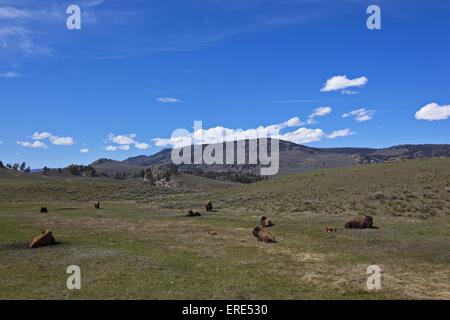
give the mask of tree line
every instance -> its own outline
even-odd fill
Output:
[[[1,160],[0,163],[0,168],[6,168],[11,170],[18,171],[26,173],[30,173],[31,172],[31,168],[28,166],[27,166],[26,162],[10,164],[9,163],[5,165],[4,164]]]

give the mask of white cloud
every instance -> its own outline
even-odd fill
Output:
[[[66,146],[70,146],[75,144],[75,140],[71,137],[64,137],[52,136],[48,139],[55,145]]]
[[[176,98],[169,97],[166,97],[162,98],[158,98],[157,101],[163,103],[181,103],[182,101]]]
[[[21,77],[21,74],[14,72],[7,72],[5,73],[0,73],[0,78],[16,78]]]
[[[284,126],[289,127],[295,127],[303,125],[303,123],[300,119],[299,117],[294,117],[288,120],[284,123]]]
[[[312,114],[308,117],[311,118],[325,116],[331,113],[332,112],[332,108],[330,107],[318,107],[320,108],[316,108]]]
[[[360,108],[352,111],[348,113],[345,113],[341,116],[345,118],[350,117],[354,117],[355,120],[359,122],[364,122],[373,119],[375,112],[375,110],[368,110],[364,108]]]
[[[130,147],[133,146],[138,149],[145,150],[151,147],[146,143],[139,142],[134,138],[136,138],[136,134],[126,134],[116,135],[112,133],[110,133],[107,138],[108,142],[113,144],[108,145],[105,150],[112,151],[116,151],[120,150],[122,151],[126,151],[130,150]]]
[[[91,151],[87,148],[84,148],[80,150],[80,153],[86,154],[90,152]]]
[[[341,75],[339,76],[335,76],[327,80],[325,84],[321,90],[321,92],[326,92],[342,90],[353,87],[361,87],[368,83],[368,78],[363,76],[358,78],[352,79],[348,79],[346,75]]]
[[[121,145],[127,145],[134,144],[137,142],[133,139],[137,136],[135,134],[119,135],[115,135],[111,133],[108,136],[108,140],[111,142]]]
[[[418,111],[416,112],[415,117],[418,120],[425,120],[430,121],[445,120],[449,118],[450,116],[450,105],[439,105],[436,103],[430,103],[423,107]]]
[[[347,128],[348,129],[343,129],[334,131],[326,136],[328,137],[326,138],[330,139],[334,139],[336,138],[350,136],[355,134],[355,132],[354,132]]]
[[[60,137],[44,131],[45,132],[36,132],[30,137],[36,142],[40,142],[44,140],[48,139],[52,144],[62,146],[70,146],[75,144],[75,142],[74,138],[70,137]]]
[[[3,141],[0,140],[0,145],[3,144]]]
[[[326,107],[324,106],[325,107],[320,107],[315,109],[312,114],[308,117],[307,124],[311,125],[319,123],[315,120],[316,117],[320,117],[325,116],[331,113],[332,112],[332,108],[327,106]]]
[[[40,132],[36,132],[32,135],[32,139],[35,140],[42,140],[50,138],[52,135],[50,133],[46,132],[38,133]]]
[[[171,146],[172,147],[177,148],[185,146],[192,144],[192,139],[191,135],[187,135],[189,136],[185,136],[166,138],[158,138],[152,139],[152,140],[157,147],[167,147]]]
[[[122,151],[126,151],[130,150],[130,146],[128,145],[122,145],[116,146],[110,145],[106,147],[105,150],[110,151],[116,151],[120,150]]]
[[[321,129],[313,129],[302,127],[294,131],[280,133],[281,130],[291,128],[288,124],[295,125],[302,125],[300,119],[293,118],[280,124],[276,124],[248,129],[231,129],[220,126],[207,129],[199,129],[194,132],[189,132],[185,130],[174,131],[174,135],[170,138],[156,138],[152,140],[157,147],[171,147],[178,148],[193,144],[197,144],[201,143],[208,144],[221,143],[227,141],[231,141],[271,137],[277,139],[289,141],[302,144],[320,141],[325,138],[333,139],[350,135],[350,129],[346,129],[335,131],[328,135]]]
[[[322,129],[311,129],[303,127],[302,127],[293,132],[286,133],[282,135],[277,136],[278,139],[293,142],[299,144],[304,144],[308,143],[321,141],[326,135]]]
[[[135,146],[137,149],[146,150],[150,148],[150,145],[149,145],[145,143],[138,143],[136,144],[135,145]]]
[[[19,145],[23,146],[21,147],[34,148],[47,148],[47,146],[44,142],[40,141],[34,141],[33,143],[20,141],[15,142]]]

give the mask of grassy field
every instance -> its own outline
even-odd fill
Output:
[[[425,299],[450,299],[450,158],[362,166],[342,169],[330,169],[290,176],[243,186],[188,176],[179,177],[179,188],[163,189],[150,186],[141,181],[12,175],[0,172],[0,299],[55,299]],[[327,226],[341,227],[351,217],[361,213],[371,214],[378,229],[362,230],[345,230],[328,234],[323,229]],[[275,244],[261,244],[250,234],[262,214],[268,214],[276,225],[270,230],[279,242]],[[32,250],[26,244],[44,228],[51,228],[60,245]],[[374,263],[382,268],[382,290],[372,291],[366,289],[367,267]],[[82,289],[70,291],[66,287],[68,265],[80,265],[82,276]],[[210,198],[218,209],[211,213],[204,213],[203,205]],[[203,213],[199,218],[183,217],[190,208]],[[95,210],[92,203],[98,199],[102,202],[102,210]],[[49,208],[49,214],[39,214],[41,205]]]

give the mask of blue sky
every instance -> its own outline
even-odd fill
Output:
[[[449,143],[450,139],[450,5],[449,1],[264,0],[185,0],[181,1],[115,0],[80,0],[62,1],[0,0],[0,160],[8,163],[25,161],[35,168],[44,166],[59,167],[74,163],[86,164],[102,157],[120,159],[142,154],[151,154],[170,146],[172,130],[182,128],[192,131],[195,120],[201,120],[207,136],[214,138],[216,132],[257,129],[277,128],[281,138],[318,147],[360,146],[382,147],[400,144]],[[69,31],[66,27],[66,8],[73,3],[82,9],[82,29]],[[366,27],[367,7],[371,4],[378,4],[382,11],[382,30],[370,30]]]

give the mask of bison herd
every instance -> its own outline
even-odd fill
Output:
[[[260,225],[255,227],[252,232],[252,235],[257,238],[258,241],[266,243],[276,243],[275,238],[268,229],[275,225],[268,216],[265,215],[260,218]],[[349,229],[360,229],[375,228],[373,225],[373,217],[365,215],[361,215],[353,218],[346,223],[345,222],[344,228]],[[29,248],[37,248],[57,244],[57,243],[50,230],[44,230],[41,235],[34,238],[31,242]],[[194,212],[193,210],[189,210],[187,217],[198,217],[202,215],[198,212]],[[213,206],[211,201],[209,201],[204,205],[207,212],[213,211]],[[330,233],[342,230],[334,227],[326,227],[324,232]],[[100,209],[100,202],[98,200],[94,205],[95,209]],[[41,207],[41,213],[48,213],[48,209],[45,207]],[[211,230],[210,235],[217,235],[217,232]]]

